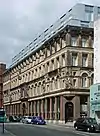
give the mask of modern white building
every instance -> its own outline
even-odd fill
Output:
[[[100,18],[98,18],[94,23],[94,83],[95,84],[91,85],[90,90],[90,116],[96,118],[99,123],[100,123]]]
[[[100,18],[98,18],[94,23],[94,85],[96,83],[100,83]]]

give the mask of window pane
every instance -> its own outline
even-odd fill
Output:
[[[78,56],[74,55],[72,57],[72,66],[77,66],[77,57]]]
[[[82,87],[86,87],[86,77],[83,77],[82,80]]]
[[[82,66],[85,67],[87,66],[87,55],[83,55],[82,58]]]
[[[73,37],[71,39],[71,44],[72,46],[76,46],[76,39],[77,38]]]
[[[86,47],[86,39],[82,39],[82,47]]]

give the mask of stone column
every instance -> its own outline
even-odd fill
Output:
[[[36,101],[34,101],[34,117],[36,114]]]
[[[78,66],[82,67],[82,53],[80,51],[78,54]]]
[[[52,55],[52,48],[51,44],[49,44],[50,48],[50,55]]]
[[[87,116],[90,117],[90,96],[86,96],[88,97],[87,100]]]
[[[11,103],[9,106],[9,117],[11,114]]]
[[[12,105],[12,115],[14,115],[14,105]]]
[[[32,115],[33,117],[34,109],[34,101],[32,101]]]
[[[39,117],[39,99],[37,102],[37,111]]]
[[[78,87],[81,87],[82,85],[82,77],[78,77]]]
[[[16,103],[14,106],[14,115],[16,115]]]
[[[91,85],[91,77],[87,77],[87,87],[90,87]]]
[[[89,53],[88,56],[88,67],[92,67],[92,53]]]
[[[59,42],[60,46],[60,50],[62,47],[62,38],[61,36]]]
[[[63,118],[63,96],[60,96],[60,119],[62,122]]]
[[[22,108],[22,104],[21,102],[19,109],[20,107],[20,114],[23,115]]]
[[[60,54],[59,59],[59,66],[62,67],[62,56]]]
[[[41,100],[41,112],[40,110],[41,113],[42,118],[43,116],[43,100]]]
[[[69,29],[66,35],[66,44],[67,46],[71,46],[71,38],[70,29]]]
[[[52,96],[50,99],[50,120],[52,120],[52,112],[53,114],[52,107]]]
[[[45,59],[47,56],[47,48],[45,46]]]
[[[19,115],[19,104],[17,104],[17,115]]]
[[[55,57],[54,62],[54,69],[58,68],[57,67],[57,59]]]
[[[68,49],[67,54],[67,55],[66,62],[67,60],[66,65],[68,66],[72,65],[72,54]]]
[[[77,40],[77,44],[80,48],[82,45],[82,41],[81,34],[80,34]]]
[[[27,113],[29,116],[30,112],[30,102],[28,102],[27,105]]]
[[[72,101],[74,105],[74,109],[73,107],[74,111],[74,120],[78,118],[79,116],[80,118],[80,96],[75,96]]]
[[[54,38],[54,43],[55,53],[57,50],[57,42]]]
[[[87,41],[87,46],[91,48],[92,46],[92,39],[91,35],[90,35]]]
[[[57,120],[57,103],[58,105],[57,101],[57,97],[55,97],[55,108],[54,106],[55,110],[54,109],[55,113],[55,120]]]
[[[45,119],[47,119],[47,97],[45,100]]]
[[[33,107],[32,102],[31,100],[30,112],[31,112],[31,117],[32,115],[32,105]]]

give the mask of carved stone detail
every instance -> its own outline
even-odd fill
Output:
[[[77,44],[80,48],[82,45],[82,39],[80,34],[77,40]]]
[[[66,41],[66,45],[68,46],[71,45],[71,36],[70,31],[69,29],[66,35],[66,39],[65,37]]]

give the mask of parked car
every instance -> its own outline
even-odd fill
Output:
[[[31,124],[32,117],[30,116],[24,116],[22,119],[22,123]]]
[[[14,116],[10,116],[9,119],[10,122],[18,122],[16,117]]]
[[[20,122],[21,119],[19,119],[21,118],[17,116],[13,116],[16,118],[17,122]]]
[[[32,120],[31,121],[32,125],[33,124],[45,125],[46,123],[46,122],[42,117],[38,116],[33,116]]]
[[[82,129],[80,130],[84,130],[90,132],[100,131],[100,125],[98,124],[97,123],[96,119],[94,118],[78,118],[74,124],[74,128],[77,130]]]

